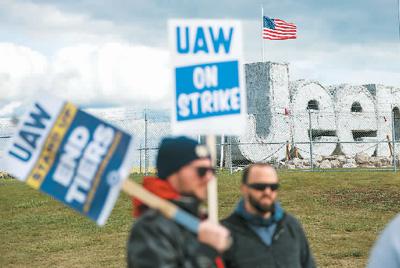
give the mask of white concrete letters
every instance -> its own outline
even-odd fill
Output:
[[[282,143],[289,142],[297,147],[302,157],[309,158],[309,140],[310,122],[309,117],[311,114],[311,130],[313,145],[313,154],[326,156],[339,152],[349,156],[363,152],[371,155],[375,153],[378,156],[390,156],[388,138],[392,141],[392,111],[400,108],[400,88],[377,85],[354,86],[345,84],[336,86],[325,87],[317,82],[301,80],[289,83],[289,73],[287,64],[265,62],[267,63],[254,63],[245,65],[245,71],[247,92],[248,116],[246,134],[239,137],[239,150],[244,157],[251,161],[270,161],[272,156],[279,160],[285,157],[285,146],[276,143]],[[400,128],[397,123],[395,130],[395,137],[400,137]],[[395,151],[400,152],[399,144]],[[378,145],[378,141],[384,142]]]

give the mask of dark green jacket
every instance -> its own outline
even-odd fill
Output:
[[[271,246],[267,246],[240,215],[234,213],[221,222],[231,231],[234,243],[232,247],[223,256],[226,267],[249,268],[265,267],[272,268],[305,268],[303,267],[311,268],[316,266],[311,253],[306,236],[299,222],[291,215],[285,213],[281,221],[277,222],[277,227],[274,233]]]
[[[156,210],[148,209],[138,220],[132,228],[127,247],[128,252],[127,257],[128,267],[142,268],[147,267],[151,268],[160,267],[170,268],[174,267],[191,268],[202,268],[215,267],[215,257],[217,257],[217,252],[206,245],[201,243],[197,240],[197,236],[179,225],[173,221],[166,218]],[[198,210],[198,201],[187,197],[184,202],[174,201],[178,206],[195,215],[194,211]]]

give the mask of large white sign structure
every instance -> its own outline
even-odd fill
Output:
[[[282,146],[282,142],[288,142],[295,145],[303,157],[308,158],[310,150],[309,140],[311,135],[313,143],[313,154],[325,156],[331,155],[338,150],[349,157],[362,152],[371,155],[375,153],[379,156],[390,156],[390,149],[387,142],[392,140],[393,135],[400,137],[400,120],[395,121],[394,130],[392,124],[392,116],[393,110],[400,118],[400,88],[378,85],[351,86],[346,84],[335,86],[325,87],[317,82],[300,80],[295,82],[289,82],[288,64],[266,62],[260,63],[245,64],[248,111],[246,134],[239,137],[239,150],[244,157],[251,161],[267,161],[271,156],[280,159],[285,157],[285,146]],[[394,151],[399,152],[400,147],[398,143]]]

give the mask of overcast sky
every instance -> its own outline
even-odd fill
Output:
[[[179,1],[99,0],[65,1],[49,0],[0,0],[0,116],[10,115],[25,102],[35,96],[49,92],[85,106],[131,105],[139,107],[169,107],[170,101],[167,37],[167,19],[172,18],[216,18],[239,19],[243,22],[245,62],[262,61],[261,18],[261,1],[201,1],[183,0]],[[264,41],[265,61],[289,62],[290,80],[307,79],[318,80],[324,85],[347,83],[357,84],[376,83],[400,87],[400,49],[397,0],[319,0],[281,0],[263,2],[264,14],[272,18],[279,18],[296,24],[298,28],[298,39],[283,41]]]

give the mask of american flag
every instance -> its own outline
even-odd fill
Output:
[[[263,31],[262,33],[263,39],[276,40],[296,39],[297,37],[297,29],[296,25],[292,23],[288,23],[280,19],[272,19],[264,15],[263,20]]]

